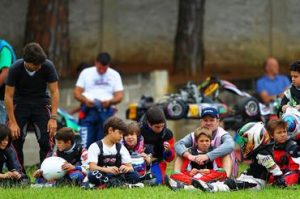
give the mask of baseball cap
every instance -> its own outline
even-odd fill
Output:
[[[201,115],[200,119],[201,118],[202,118],[206,116],[210,116],[215,118],[219,118],[219,114],[218,110],[212,107],[207,107],[203,109]]]

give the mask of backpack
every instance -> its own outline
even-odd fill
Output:
[[[103,153],[103,142],[100,140],[96,142],[100,150],[100,153],[98,157],[98,161],[97,165],[100,166],[106,166],[104,167],[110,166],[114,166],[119,167],[121,166],[121,162],[122,160],[120,152],[122,145],[123,144],[117,143],[116,142],[116,146],[117,154],[113,155],[108,155],[104,156]]]

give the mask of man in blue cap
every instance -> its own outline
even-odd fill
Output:
[[[178,156],[175,162],[174,170],[176,171],[180,170],[183,161],[183,157],[188,159],[199,164],[204,164],[208,160],[212,161],[219,157],[222,157],[222,166],[225,170],[228,176],[237,176],[237,162],[233,152],[234,147],[234,143],[233,139],[229,133],[219,126],[220,120],[218,110],[213,107],[207,107],[202,110],[200,122],[200,127],[205,127],[212,131],[212,138],[211,145],[214,149],[206,154],[198,155],[196,156],[191,154],[187,149],[195,145],[194,132],[190,133],[180,140],[175,143],[175,150]]]

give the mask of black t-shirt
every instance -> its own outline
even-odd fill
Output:
[[[258,161],[256,158],[258,154],[265,155],[269,155],[273,157],[273,149],[274,145],[272,144],[267,144],[269,145],[262,146],[248,159],[252,160],[252,162],[249,166],[249,168],[247,169],[245,174],[248,175],[252,176],[259,179],[266,180],[269,178],[269,172],[265,167],[258,163]]]
[[[9,68],[8,76],[6,81],[6,85],[11,86],[15,88],[14,101],[15,104],[50,104],[50,98],[47,89],[47,83],[52,83],[58,81],[58,76],[56,72],[55,68],[53,64],[50,60],[46,59],[46,61],[42,64],[41,68],[37,71],[32,76],[25,70],[24,61],[23,59],[19,59]]]

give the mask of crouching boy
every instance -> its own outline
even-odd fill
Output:
[[[131,159],[130,155],[128,151],[123,145],[119,143],[123,137],[123,133],[127,131],[127,126],[125,122],[121,119],[117,117],[111,117],[104,123],[104,138],[94,143],[89,147],[88,152],[88,159],[90,172],[88,175],[88,182],[98,188],[115,187],[122,186],[126,183],[130,184],[134,184],[138,183],[139,179],[139,174],[135,172],[131,164]]]
[[[62,127],[64,128],[59,129],[55,135],[55,144],[56,146],[53,151],[49,156],[54,156],[61,157],[67,161],[62,165],[62,169],[67,172],[63,179],[58,180],[54,183],[54,181],[50,182],[53,184],[67,184],[81,185],[82,182],[87,173],[88,164],[87,163],[87,151],[80,143],[80,139],[77,139],[75,133],[72,129],[67,127]],[[42,170],[38,169],[38,170],[34,172],[33,176],[35,177],[38,184],[46,183],[46,180],[42,176]]]

